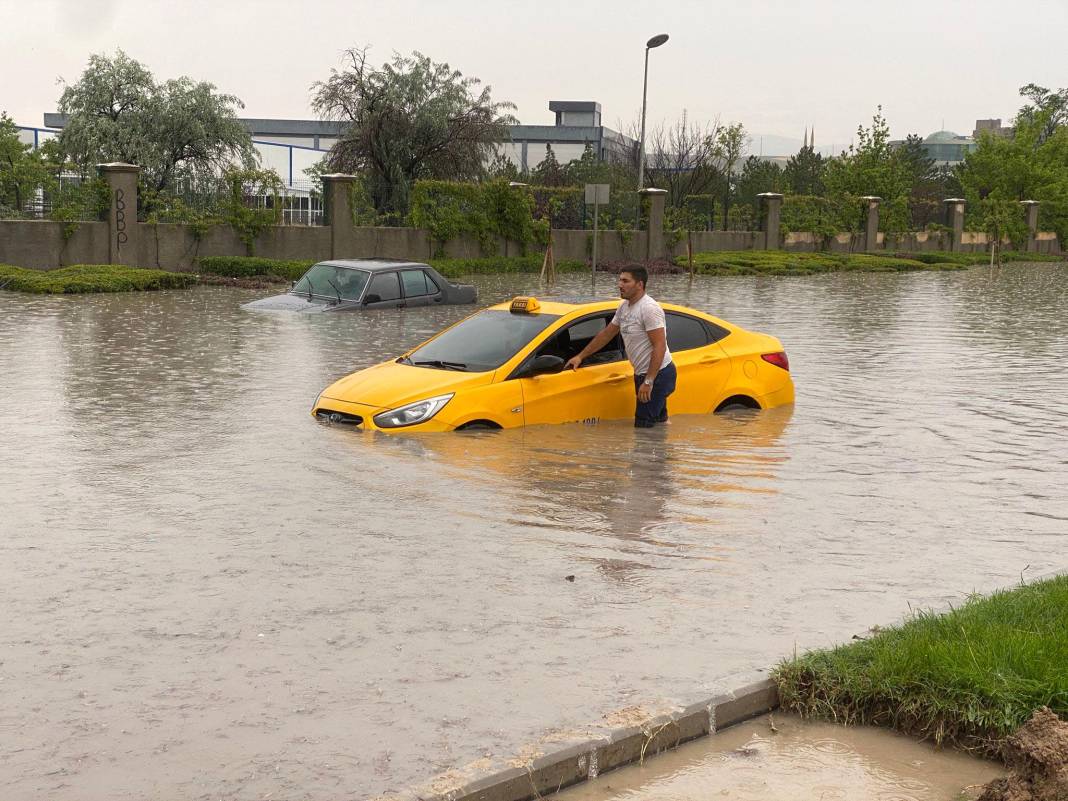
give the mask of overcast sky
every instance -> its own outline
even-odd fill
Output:
[[[43,112],[54,111],[61,88],[57,80],[77,81],[90,53],[123,50],[149,67],[158,80],[185,75],[210,82],[243,99],[248,117],[310,118],[309,86],[327,77],[347,47],[370,45],[374,63],[416,50],[491,85],[495,99],[516,102],[522,123],[551,124],[548,100],[596,100],[602,104],[605,125],[636,119],[640,110],[644,41],[655,33],[668,32],[671,41],[650,54],[649,121],[676,119],[685,109],[691,120],[741,121],[753,137],[752,152],[775,150],[776,136],[799,141],[805,126],[814,126],[817,145],[847,144],[881,103],[895,139],[945,128],[968,135],[977,118],[1011,117],[1019,107],[1018,87],[1031,81],[1049,87],[1068,86],[1068,58],[1063,40],[1068,26],[1068,0],[913,0],[705,1],[557,0],[348,1],[200,0],[113,2],[109,0],[0,0],[0,106],[20,125],[41,126]]]

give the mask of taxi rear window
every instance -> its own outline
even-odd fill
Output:
[[[432,362],[462,364],[466,370],[473,372],[486,372],[500,367],[559,317],[551,314],[514,314],[504,310],[485,310],[468,318],[410,354],[408,358],[413,362]]]

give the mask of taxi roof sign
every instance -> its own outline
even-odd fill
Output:
[[[528,314],[535,313],[540,309],[540,303],[535,297],[529,296],[520,296],[513,299],[510,306],[510,312],[515,313],[524,313]]]

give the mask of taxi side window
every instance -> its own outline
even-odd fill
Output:
[[[578,354],[600,331],[604,329],[611,318],[610,314],[583,319],[557,333],[539,349],[538,355],[551,354],[566,360]],[[584,365],[602,364],[622,360],[624,356],[621,337],[618,335],[601,350],[586,359]]]
[[[705,346],[710,342],[709,333],[702,321],[696,318],[674,312],[666,312],[667,341],[668,349],[674,353]]]
[[[381,301],[385,301],[396,300],[400,298],[400,287],[396,271],[380,273],[374,275],[370,283],[366,292],[366,296],[377,295]]]

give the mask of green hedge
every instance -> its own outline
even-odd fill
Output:
[[[843,232],[855,232],[863,229],[866,213],[859,198],[846,196],[834,198],[805,195],[787,195],[783,201],[780,220],[782,232],[809,232],[826,239]]]
[[[426,229],[442,250],[444,243],[464,235],[475,237],[487,256],[495,249],[497,235],[524,245],[534,241],[534,199],[526,188],[509,186],[507,181],[497,180],[479,184],[445,181],[420,180],[416,182],[411,193],[410,223],[415,227]]]
[[[519,273],[540,273],[544,256],[540,254],[512,257],[494,257],[463,259],[432,259],[428,263],[444,276],[454,278],[465,275]],[[589,270],[589,266],[583,262],[571,260],[560,260],[556,262],[556,272],[579,272]]]
[[[196,261],[201,272],[212,275],[241,278],[252,277],[276,277],[291,281],[299,279],[316,261],[312,260],[280,260],[257,257],[226,256],[228,257],[202,257]]]
[[[898,252],[882,254],[866,253],[794,253],[783,251],[726,251],[694,253],[695,271],[702,274],[717,275],[753,275],[758,274],[791,275],[846,271],[871,272],[936,271],[960,270],[989,262],[989,255],[981,253],[915,252]],[[1049,254],[1006,252],[1002,258],[1007,261],[1060,261],[1063,257]],[[675,258],[675,265],[687,267],[686,256]]]
[[[77,265],[45,271],[28,269],[7,265],[0,265],[0,287],[10,290],[42,294],[70,294],[139,291],[184,288],[196,283],[198,276],[188,273],[177,273],[154,269],[129,267],[117,265]]]
[[[892,272],[926,270],[951,270],[964,269],[966,265],[943,262],[928,264],[912,258],[871,254],[793,253],[782,251],[726,251],[698,253],[694,255],[695,271],[702,274],[717,275],[753,275],[757,274],[792,275],[844,271],[875,272]],[[687,263],[685,256],[679,256],[674,263],[685,267]]]

